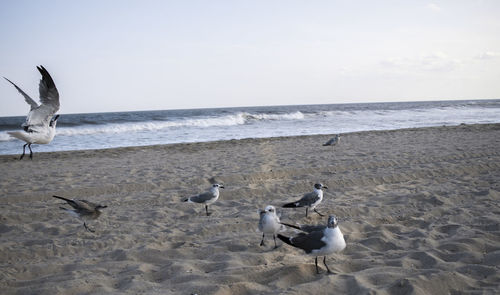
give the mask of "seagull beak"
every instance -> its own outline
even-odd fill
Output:
[[[328,189],[328,187],[326,186],[322,186],[323,189]]]

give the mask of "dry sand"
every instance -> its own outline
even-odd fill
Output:
[[[0,294],[192,294],[368,294],[491,294],[500,292],[500,124],[365,132],[343,134],[340,145],[332,148],[320,146],[332,136],[327,135],[227,141],[56,153],[35,153],[34,160],[17,161],[18,155],[0,156]],[[274,251],[272,239],[267,239],[267,247],[259,247],[261,234],[257,232],[258,209],[270,204],[279,206],[309,192],[314,182],[322,182],[330,188],[317,210],[340,217],[340,228],[347,237],[347,248],[340,254],[331,255],[327,261],[335,275],[315,274],[314,259],[278,241],[280,247]],[[89,223],[97,232],[87,232],[80,221],[60,211],[61,201],[51,198],[53,194],[74,198],[82,198],[108,205],[100,219]],[[206,190],[213,180],[225,183],[220,198],[210,209],[214,214],[207,218],[202,205],[181,202],[182,198]],[[325,223],[327,219],[313,213],[307,220],[304,216],[305,209],[280,209],[283,221],[295,223]]]

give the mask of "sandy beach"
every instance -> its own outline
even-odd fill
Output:
[[[498,294],[500,290],[500,124],[488,124],[350,133],[342,134],[340,145],[333,147],[322,146],[332,135],[271,138],[50,153],[34,153],[34,159],[18,160],[19,155],[0,156],[0,289],[2,294],[369,294]],[[333,275],[315,272],[314,258],[279,241],[276,250],[271,238],[265,247],[259,247],[261,235],[258,231],[258,210],[268,205],[276,206],[283,222],[305,224],[326,224],[326,218],[313,213],[305,219],[305,209],[278,208],[310,191],[315,182],[321,182],[329,187],[318,210],[325,214],[335,214],[340,220],[340,228],[346,237],[347,247],[343,252],[329,256],[327,260]],[[99,219],[89,223],[96,233],[86,231],[82,222],[58,209],[65,204],[51,195],[90,200],[107,205]],[[209,208],[213,215],[206,217],[203,205],[180,202],[184,198],[207,190],[212,182],[220,182],[225,186],[218,201]],[[283,235],[294,235],[296,231],[287,229]]]

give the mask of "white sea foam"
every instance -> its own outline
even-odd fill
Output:
[[[13,138],[8,134],[6,133],[8,132],[0,132],[0,142],[5,141],[14,140],[14,138]]]
[[[242,125],[255,120],[259,121],[266,120],[299,120],[304,118],[304,114],[298,112],[279,114],[253,114],[244,112],[216,117],[211,117],[184,119],[173,121],[155,121],[141,122],[119,123],[77,126],[75,127],[58,127],[56,132],[58,136],[70,136],[85,135],[109,133],[109,134],[131,132],[140,132],[155,131],[172,128],[194,127],[203,128],[222,126],[233,126]],[[7,141],[13,139],[5,132],[0,132],[0,141]]]
[[[244,117],[245,116],[250,119],[259,120],[300,120],[305,118],[305,116],[302,112],[298,111],[297,112],[280,114],[252,114],[244,113]]]

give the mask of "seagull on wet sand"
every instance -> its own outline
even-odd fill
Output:
[[[259,215],[260,213],[259,227],[258,225],[259,231],[263,232],[261,241],[260,246],[264,246],[265,244],[264,240],[265,234],[272,234],[273,236],[275,247],[273,248],[277,248],[276,239],[276,233],[284,227],[280,224],[280,220],[276,213],[276,210],[274,206],[268,205],[270,206],[266,206],[264,210],[260,210]]]
[[[30,106],[30,111],[27,116],[25,121],[22,125],[24,131],[6,132],[11,136],[26,142],[23,147],[23,153],[20,158],[20,159],[24,158],[26,145],[29,147],[31,160],[33,157],[33,153],[31,149],[31,144],[48,144],[54,139],[56,125],[59,115],[54,117],[54,114],[58,111],[60,106],[59,101],[59,94],[54,82],[47,70],[42,66],[36,67],[42,76],[42,78],[39,83],[40,106],[34,100],[15,84],[11,81],[4,77],[9,82],[20,92]]]
[[[308,209],[311,208],[318,214],[321,216],[325,216],[318,211],[314,208],[322,201],[323,197],[323,189],[327,189],[329,188],[320,183],[316,183],[314,186],[314,191],[309,193],[305,194],[300,200],[283,205],[284,208],[306,207],[306,218],[308,215]]]
[[[208,217],[211,213],[208,212],[208,205],[209,205],[215,202],[219,197],[219,188],[224,188],[223,184],[219,184],[215,183],[217,184],[213,184],[209,191],[200,194],[195,196],[190,197],[182,201],[185,202],[196,203],[205,204],[206,214]]]
[[[325,143],[324,142],[323,146],[334,146],[338,144],[340,139],[340,135],[338,133],[336,136]]]
[[[301,233],[294,237],[288,237],[278,234],[278,238],[284,242],[294,247],[304,250],[306,254],[315,256],[315,261],[316,271],[319,275],[319,270],[317,261],[319,256],[324,256],[323,262],[329,274],[332,273],[327,264],[326,263],[326,256],[335,253],[342,251],[346,246],[343,234],[338,226],[337,218],[333,215],[329,215],[327,226],[323,229],[314,231],[307,233]]]
[[[66,201],[74,209],[69,209],[62,207],[59,208],[63,210],[74,216],[84,220],[84,226],[87,230],[91,232],[95,232],[95,230],[90,229],[86,224],[85,220],[93,220],[98,218],[101,213],[100,209],[107,208],[107,206],[93,203],[86,200],[69,199],[62,197],[53,195],[53,197]]]

